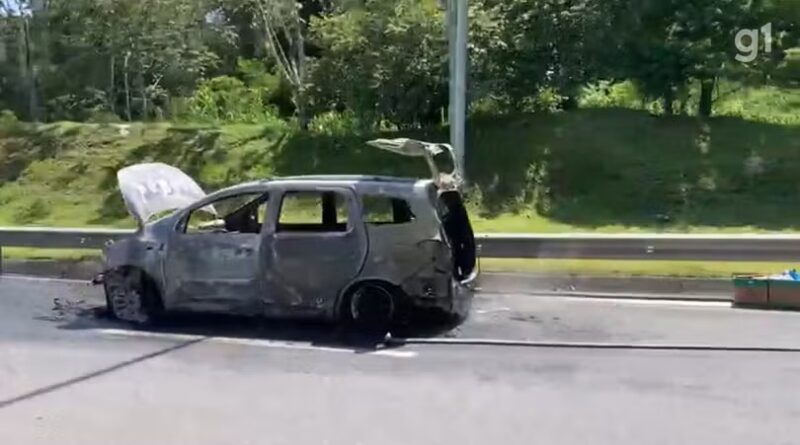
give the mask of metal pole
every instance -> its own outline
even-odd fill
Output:
[[[449,0],[447,9],[448,23],[450,76],[450,101],[449,108],[450,142],[454,149],[459,170],[466,176],[465,165],[466,135],[467,90],[468,50],[468,0]]]
[[[456,41],[457,15],[456,0],[447,0],[446,6],[447,28],[447,37],[449,46],[448,51],[449,73],[448,78],[449,84],[448,119],[447,121],[450,126],[450,144],[455,146],[455,110],[454,105],[456,101],[456,93],[455,82],[456,72],[455,65]]]

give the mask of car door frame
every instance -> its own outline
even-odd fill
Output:
[[[282,239],[329,239],[353,237],[360,252],[351,276],[346,280],[341,280],[342,288],[356,279],[363,269],[368,256],[369,245],[367,232],[361,216],[361,208],[355,187],[346,185],[301,184],[273,186],[268,206],[267,215],[263,232],[261,253],[263,266],[266,273],[264,284],[264,294],[269,296],[268,307],[271,314],[302,317],[307,315],[316,316],[322,313],[329,315],[335,314],[335,305],[342,289],[332,289],[329,296],[321,302],[319,296],[306,296],[300,301],[291,300],[282,292],[280,272],[274,266],[281,259],[271,257],[275,252],[275,241]],[[347,230],[343,232],[278,232],[283,202],[286,196],[292,193],[305,193],[318,193],[333,192],[343,194],[347,199],[348,213]]]
[[[211,312],[226,311],[249,313],[256,311],[264,291],[262,255],[259,250],[263,244],[263,238],[272,195],[271,190],[264,184],[250,187],[224,191],[209,196],[182,211],[171,230],[166,245],[163,265],[164,289],[165,294],[178,310],[205,311]],[[252,290],[240,286],[240,290],[247,290],[241,296],[226,295],[222,288],[217,296],[200,296],[196,299],[187,298],[180,284],[179,277],[171,276],[181,269],[171,262],[177,259],[173,256],[180,247],[177,243],[186,241],[183,236],[199,237],[206,236],[211,240],[215,237],[252,237],[251,246],[253,262],[251,267],[252,275]],[[267,208],[264,213],[260,232],[256,234],[244,233],[202,233],[186,234],[187,219],[196,212],[217,202],[233,198],[241,195],[269,195],[266,200]],[[219,286],[223,288],[228,284],[234,286],[234,282],[241,279],[223,278],[211,278],[205,281],[220,281]]]

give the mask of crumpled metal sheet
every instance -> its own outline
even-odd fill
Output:
[[[162,163],[148,163],[135,165],[121,169],[117,174],[120,191],[129,213],[142,225],[155,215],[167,211],[181,209],[190,205],[206,197],[206,193],[202,189],[194,180],[179,169]],[[201,209],[216,216],[216,211],[212,205]]]

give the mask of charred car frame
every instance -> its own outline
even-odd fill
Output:
[[[140,164],[121,170],[118,176],[125,205],[140,224],[136,235],[105,248],[103,282],[110,313],[120,320],[145,324],[167,311],[216,312],[286,318],[316,318],[368,325],[389,324],[402,304],[433,308],[464,318],[471,304],[472,284],[477,276],[475,239],[459,189],[459,172],[441,173],[436,160],[442,155],[452,161],[452,151],[449,146],[402,139],[372,141],[370,145],[405,155],[426,158],[433,179],[412,179],[366,176],[308,176],[273,179],[242,184],[207,195],[193,180],[177,169],[163,164]]]

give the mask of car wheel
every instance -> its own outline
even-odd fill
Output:
[[[143,325],[152,322],[156,314],[152,300],[153,296],[148,287],[142,273],[131,269],[122,269],[110,272],[104,276],[104,284],[108,309],[110,315],[117,319],[139,325]]]
[[[366,283],[358,287],[350,296],[347,307],[348,311],[347,316],[352,325],[361,332],[370,333],[384,333],[390,328],[395,316],[397,305],[396,293],[385,285],[374,283]]]

